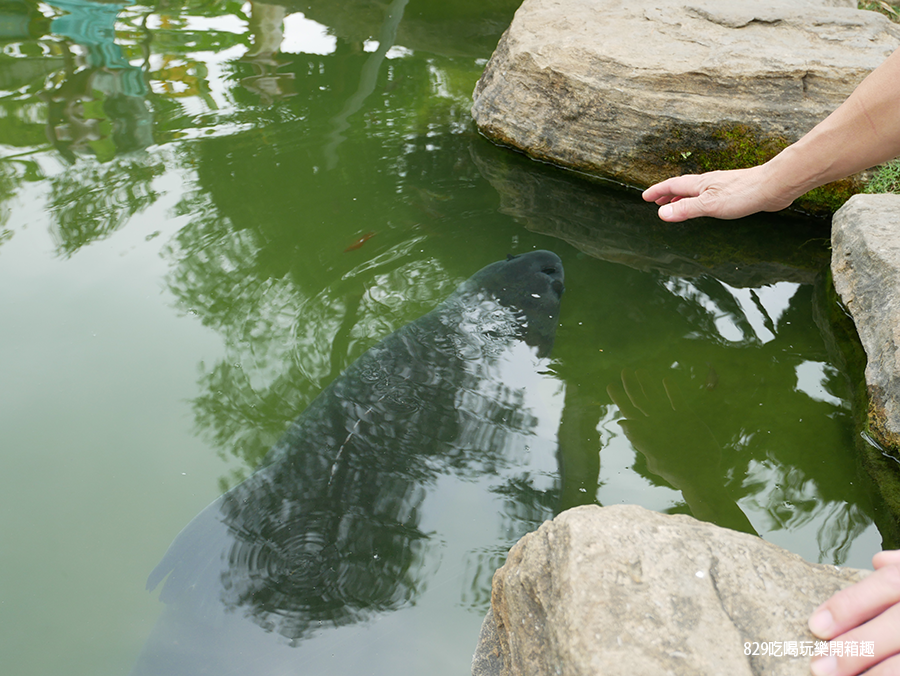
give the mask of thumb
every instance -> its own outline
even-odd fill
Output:
[[[682,198],[664,205],[659,208],[658,213],[660,219],[664,221],[673,223],[680,222],[694,218],[707,215],[699,198],[694,197],[690,198]]]

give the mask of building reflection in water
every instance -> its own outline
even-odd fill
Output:
[[[270,105],[276,100],[296,95],[294,86],[295,73],[281,73],[277,70],[290,62],[277,59],[284,37],[284,20],[288,13],[283,6],[252,1],[250,15],[250,29],[253,39],[253,46],[240,60],[244,63],[250,64],[254,71],[253,75],[241,79],[242,86],[259,96],[262,105]]]
[[[47,133],[50,141],[62,155],[72,161],[77,152],[92,151],[103,161],[115,155],[143,149],[153,144],[151,109],[146,100],[148,89],[143,69],[130,63],[115,40],[115,24],[119,13],[127,4],[106,4],[83,0],[54,0],[50,5],[66,13],[52,20],[49,27],[51,32],[68,40],[82,48],[80,55],[64,42],[65,78],[57,88],[43,92],[43,98],[48,104]]]

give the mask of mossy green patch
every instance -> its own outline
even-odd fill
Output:
[[[858,177],[852,176],[825,185],[815,189],[795,200],[794,206],[799,209],[815,215],[833,214],[851,197],[863,190],[863,184]]]
[[[898,158],[878,167],[873,176],[865,185],[864,192],[869,193],[893,193],[900,194],[900,158]]]
[[[775,156],[791,143],[783,137],[765,135],[745,124],[738,123],[720,127],[714,130],[710,137],[718,143],[715,148],[698,154],[697,162],[704,171],[744,168],[764,163]]]
[[[894,2],[886,2],[882,0],[864,1],[858,2],[858,8],[861,10],[875,11],[883,14],[895,22],[900,22],[900,3]]]

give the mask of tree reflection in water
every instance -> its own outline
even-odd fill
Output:
[[[28,156],[6,164],[0,181],[11,195],[22,182],[47,180],[58,253],[68,256],[115,231],[159,199],[158,177],[183,171],[186,185],[172,214],[187,221],[165,250],[172,267],[167,283],[182,307],[225,336],[229,357],[203,370],[195,403],[198,426],[220,449],[254,468],[293,414],[340,372],[372,332],[383,335],[405,321],[403,312],[386,311],[379,291],[423,306],[441,296],[453,279],[440,237],[462,237],[459,220],[500,193],[500,210],[538,232],[568,241],[589,255],[641,271],[591,283],[596,289],[632,279],[641,302],[609,308],[602,294],[586,293],[577,306],[591,337],[566,342],[558,364],[567,399],[560,434],[560,506],[596,500],[601,473],[596,449],[611,439],[598,425],[617,409],[604,393],[625,368],[654,370],[660,383],[674,363],[701,387],[710,368],[723,375],[721,388],[690,404],[712,425],[723,450],[722,479],[731,495],[767,516],[775,530],[820,521],[821,560],[840,560],[844,539],[864,529],[874,513],[863,482],[837,486],[815,454],[816,440],[802,432],[774,451],[767,435],[789,429],[771,409],[836,420],[847,414],[827,402],[809,402],[794,386],[798,363],[787,346],[808,338],[795,332],[792,316],[804,311],[828,258],[813,227],[747,221],[721,230],[702,223],[664,229],[633,200],[515,160],[469,136],[466,105],[479,67],[473,58],[487,55],[516,3],[471,7],[463,0],[432,6],[417,0],[386,5],[373,2],[232,5],[188,2],[181,6],[104,5],[85,0],[65,0],[70,14],[48,20],[28,2],[12,2],[24,42],[36,40],[45,53],[42,59],[7,58],[6,78],[18,91],[3,98],[0,135],[32,148],[47,131],[56,151],[74,164],[47,177]],[[320,53],[283,53],[283,20],[297,10],[329,30],[330,47]],[[373,212],[381,225],[372,258],[352,267],[323,254],[329,247],[343,249],[368,230]],[[768,317],[758,298],[765,287],[784,282],[801,285],[782,318]],[[250,28],[246,33],[194,26],[194,21],[228,17]],[[48,107],[44,128],[24,123],[37,100]],[[635,471],[655,485],[669,486],[636,455]],[[619,361],[597,358],[596,343],[613,340]],[[354,194],[360,185],[374,199],[355,205],[333,196]],[[209,79],[219,54],[225,54],[215,97]],[[838,475],[856,472],[849,455],[834,459]],[[804,358],[828,361],[820,345],[804,345]],[[754,479],[769,460],[777,477],[769,484]],[[173,149],[141,154],[151,140]],[[757,334],[754,304],[761,308],[764,325]],[[828,371],[828,386],[841,391],[836,372]],[[779,480],[800,471],[807,480],[798,483]],[[484,242],[484,232],[469,230],[464,236]],[[0,245],[15,233],[12,227],[0,232]],[[780,485],[784,500],[774,498],[771,485]],[[78,160],[89,152],[102,162]],[[129,105],[110,105],[125,96]]]
[[[168,605],[134,673],[189,674],[218,661],[228,673],[244,673],[239,665],[256,668],[280,636],[295,642],[325,624],[338,627],[409,602],[418,594],[423,551],[429,538],[418,526],[420,507],[428,486],[442,473],[492,472],[523,454],[538,420],[525,404],[525,385],[533,385],[553,344],[563,286],[562,262],[552,253],[538,251],[515,256],[482,269],[433,311],[393,333],[359,358],[308,407],[266,457],[262,468],[211,505],[180,534],[148,582],[150,589],[166,578],[160,598]],[[222,643],[224,636],[239,642],[240,650]]]
[[[741,506],[759,532],[816,560],[840,564],[874,519],[889,542],[890,516],[872,498],[877,492],[853,460],[848,390],[822,310],[828,252],[821,227],[771,217],[726,224],[663,225],[634,193],[605,189],[490,146],[472,131],[468,110],[471,88],[519,1],[288,0],[281,5],[198,0],[135,5],[66,0],[67,15],[30,0],[5,0],[0,6],[5,28],[0,64],[0,138],[6,158],[0,166],[0,250],[22,225],[14,197],[26,186],[41,194],[58,256],[69,257],[153,213],[172,227],[160,253],[170,268],[162,284],[178,310],[191,315],[222,338],[224,355],[201,365],[193,408],[197,430],[224,456],[237,458],[241,470],[221,479],[222,493],[246,479],[296,416],[371,343],[436,305],[469,271],[474,251],[486,257],[535,247],[558,247],[573,281],[552,368],[559,397],[544,417],[562,416],[546,447],[559,448],[555,466],[539,477],[511,461],[542,416],[508,386],[461,397],[462,408],[428,434],[463,434],[466,444],[426,447],[416,458],[400,444],[381,465],[366,464],[363,453],[328,485],[329,459],[309,453],[310,464],[266,480],[268,469],[218,503],[247,538],[219,588],[235,612],[220,614],[221,627],[196,642],[239,650],[249,625],[300,640],[323,622],[352,623],[369,613],[409,605],[433,576],[425,562],[433,536],[426,492],[449,474],[494,490],[484,538],[460,555],[465,562],[462,604],[480,612],[488,605],[492,572],[514,540],[566,506],[594,502],[635,502],[673,513],[692,511],[695,446],[713,438],[719,466],[702,468],[722,499]],[[243,494],[275,513],[278,495],[287,494],[309,514],[310,528],[288,535],[275,519],[256,519],[233,500]],[[676,380],[684,397],[675,407],[665,393],[656,407],[618,392],[624,369],[638,373],[649,394]],[[180,577],[170,578],[196,616],[223,605],[189,604],[211,590]],[[298,44],[286,28],[301,21],[327,39],[327,49]],[[798,376],[806,364],[819,364],[819,397]],[[433,395],[433,416],[444,421],[450,394]],[[653,433],[675,417],[683,440]],[[230,530],[205,533],[218,550]],[[169,628],[195,621],[171,611]],[[516,419],[515,410],[530,410],[536,419]],[[350,245],[375,232],[358,251]]]

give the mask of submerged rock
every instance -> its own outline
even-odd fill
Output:
[[[474,92],[473,116],[480,131],[496,142],[517,148],[536,158],[642,188],[676,174],[753,165],[768,159],[804,134],[839,105],[858,83],[900,45],[900,28],[879,14],[851,8],[856,3],[812,1],[724,0],[525,0],[498,46]],[[853,178],[806,196],[798,205],[809,211],[833,211],[858,187]]]
[[[635,676],[664,674],[807,675],[815,639],[805,625],[811,612],[836,591],[863,578],[868,572],[810,563],[759,538],[694,520],[690,517],[662,515],[636,506],[585,507],[569,510],[523,538],[510,551],[507,562],[494,576],[491,611],[486,619],[473,664],[474,676],[558,674],[565,676],[607,674]]]
[[[591,257],[621,264],[643,271],[658,271],[668,275],[689,279],[710,275],[736,288],[758,287],[784,281],[811,284],[827,269],[829,258],[827,224],[821,219],[794,218],[789,220],[782,215],[763,214],[727,223],[727,227],[711,226],[710,219],[697,219],[674,227],[658,219],[656,205],[644,203],[634,192],[608,182],[592,181],[573,173],[515,158],[480,140],[471,149],[473,160],[500,196],[500,211],[515,218],[531,230],[563,240]]]

